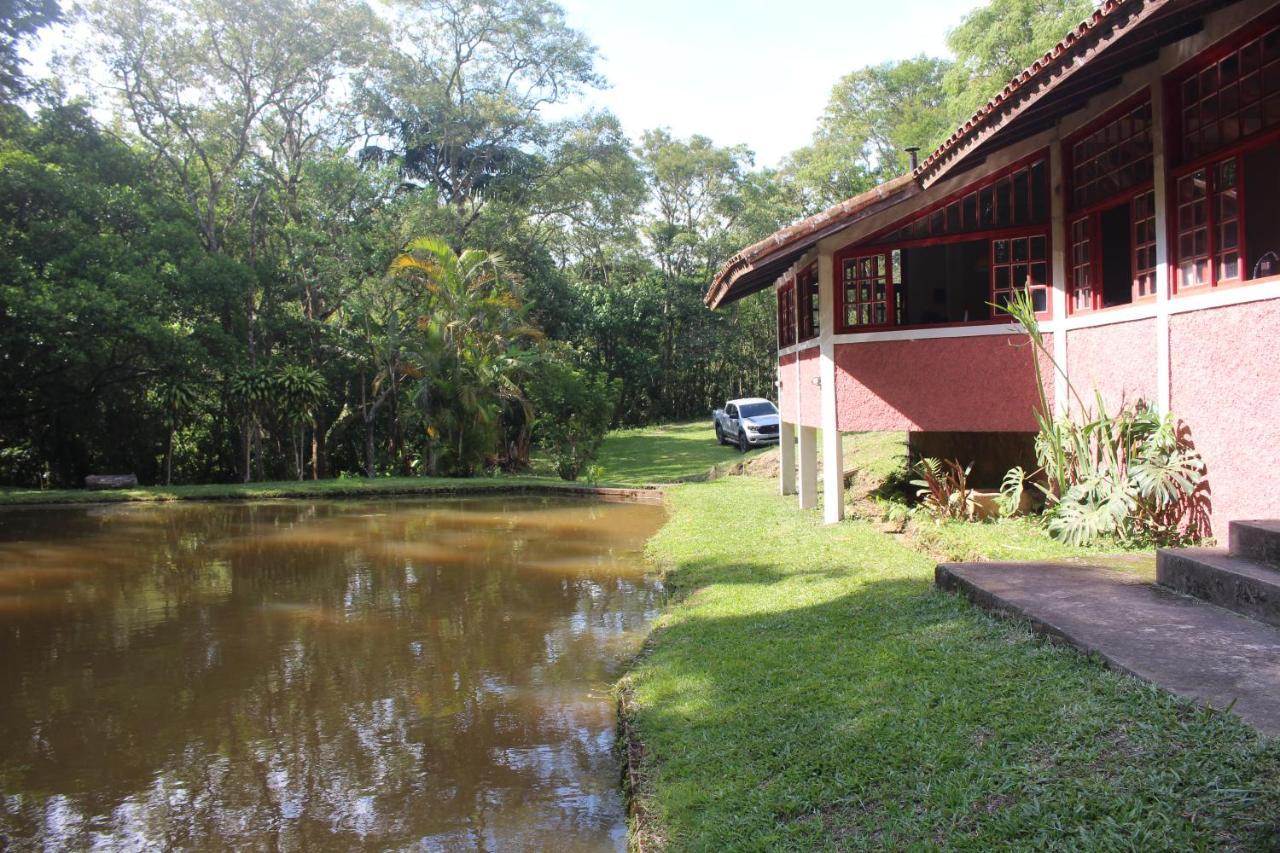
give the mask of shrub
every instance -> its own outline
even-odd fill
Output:
[[[1107,536],[1133,543],[1166,543],[1195,538],[1199,491],[1205,475],[1203,462],[1170,413],[1160,414],[1141,402],[1110,415],[1100,394],[1095,392],[1095,409],[1089,410],[1073,387],[1069,389],[1084,414],[1079,422],[1064,415],[1053,419],[1044,393],[1039,358],[1044,354],[1058,372],[1063,371],[1045,347],[1029,296],[1019,294],[1002,308],[1022,326],[1032,347],[1032,358],[1040,399],[1036,453],[1040,470],[1029,475],[1017,468],[1007,474],[1002,492],[1005,503],[1019,498],[1024,483],[1032,479],[1045,495],[1047,528],[1052,536],[1072,545],[1084,545]]]
[[[620,383],[600,373],[575,367],[561,352],[552,351],[552,355],[539,364],[527,388],[527,393],[535,411],[534,440],[551,459],[558,475],[564,480],[573,481],[583,474],[595,459],[604,436],[612,420],[620,392]]]
[[[917,497],[920,501],[920,508],[935,520],[959,519],[972,521],[978,509],[973,491],[967,483],[972,466],[963,466],[955,459],[943,462],[933,458],[923,458],[912,469],[921,476],[910,483],[917,487]]]

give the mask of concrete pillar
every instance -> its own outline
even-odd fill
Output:
[[[842,436],[838,429],[838,413],[836,393],[835,334],[835,275],[832,251],[820,249],[818,258],[820,334],[820,384],[823,442],[823,508],[824,521],[829,524],[839,523],[844,517],[844,490]]]
[[[1062,370],[1054,370],[1053,381],[1052,405],[1056,416],[1063,416],[1069,410],[1068,379],[1061,371],[1066,371],[1068,358],[1066,323],[1068,317],[1067,260],[1069,249],[1069,228],[1066,220],[1065,201],[1064,159],[1061,140],[1055,137],[1050,146],[1051,220],[1052,270],[1051,310],[1053,325],[1052,351],[1054,360]]]
[[[801,509],[813,509],[817,507],[817,427],[799,426],[799,504]]]
[[[782,496],[793,495],[797,493],[796,460],[796,426],[783,420],[780,424],[780,490]]]
[[[1171,389],[1170,345],[1170,323],[1168,305],[1171,295],[1171,252],[1169,240],[1168,158],[1165,149],[1165,130],[1166,112],[1162,79],[1154,73],[1151,86],[1153,141],[1153,166],[1156,237],[1156,335],[1157,408],[1162,414],[1170,411]]]

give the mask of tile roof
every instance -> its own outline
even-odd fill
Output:
[[[1035,86],[1073,60],[1085,58],[1077,56],[1090,40],[1089,36],[1097,31],[1122,9],[1129,7],[1141,7],[1145,4],[1153,8],[1164,5],[1169,0],[1104,0],[1092,15],[1072,30],[1051,49],[1007,83],[1001,91],[976,111],[972,117],[927,157],[915,171],[916,177],[922,179],[930,175],[954,148],[980,131],[1026,90]]]
[[[1049,51],[1013,79],[934,151],[911,173],[892,180],[810,217],[780,230],[766,239],[744,249],[729,260],[714,278],[704,300],[712,309],[762,287],[756,279],[774,269],[767,262],[790,250],[792,258],[821,239],[863,216],[906,199],[960,160],[973,146],[963,148],[966,142],[999,128],[1015,109],[1046,90],[1066,70],[1083,64],[1097,54],[1089,52],[1099,39],[1115,29],[1113,25],[1122,11],[1131,17],[1171,4],[1175,0],[1104,0],[1090,17],[1073,29]],[[735,289],[735,285],[747,278],[753,286]]]

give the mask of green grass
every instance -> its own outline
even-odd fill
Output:
[[[1280,841],[1280,742],[1263,739],[1229,715],[1205,711],[1065,649],[1039,641],[1017,625],[992,620],[963,600],[932,588],[934,560],[861,520],[825,528],[816,513],[802,512],[768,480],[736,477],[670,490],[671,519],[650,545],[675,595],[637,666],[624,682],[631,726],[643,743],[640,834],[680,850],[885,848],[1266,849]]]
[[[622,485],[642,485],[672,483],[704,478],[714,468],[721,469],[734,466],[744,461],[744,455],[734,448],[717,444],[712,421],[708,418],[698,421],[616,431],[609,434],[602,445],[597,462],[602,468],[601,481]],[[747,460],[770,451],[754,450],[745,455]]]
[[[935,522],[923,516],[912,520],[907,529],[907,535],[918,548],[941,561],[955,562],[984,560],[1001,561],[1044,561],[1086,558],[1094,561],[1128,552],[1133,556],[1153,553],[1147,549],[1126,548],[1112,541],[1088,547],[1069,546],[1050,537],[1038,517],[1019,517],[979,523],[955,521]],[[1130,560],[1115,560],[1118,567],[1130,564]],[[1152,556],[1150,570],[1154,573],[1154,560]]]

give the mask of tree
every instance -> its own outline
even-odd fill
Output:
[[[70,484],[103,467],[136,472],[144,478],[154,475],[164,419],[147,390],[164,377],[194,375],[218,342],[216,324],[204,310],[204,300],[219,289],[215,273],[205,263],[191,219],[157,188],[142,157],[98,129],[82,104],[44,108],[34,120],[13,106],[0,109],[0,296],[0,445],[28,447],[59,483]]]
[[[382,51],[379,66],[364,77],[361,102],[378,131],[397,141],[396,148],[370,146],[365,156],[395,160],[408,183],[431,193],[449,217],[450,243],[460,251],[485,206],[496,199],[535,198],[539,186],[555,171],[547,166],[556,151],[576,129],[575,122],[547,123],[541,112],[547,106],[564,103],[581,91],[604,83],[594,69],[595,50],[583,35],[566,25],[563,9],[548,0],[432,0],[420,6],[401,5],[401,25],[392,43],[412,47]]]
[[[40,30],[62,20],[58,0],[7,0],[0,7],[0,104],[9,102],[29,92],[29,85],[24,72],[25,63],[20,54],[22,46],[33,38]]]
[[[966,15],[958,26],[948,33],[948,44],[955,56],[955,63],[947,72],[944,80],[950,125],[959,126],[1009,81],[1055,45],[1071,29],[1090,15],[1096,9],[1094,0],[990,0]]]
[[[886,63],[854,71],[835,84],[812,144],[792,155],[788,166],[805,198],[807,210],[818,211],[904,173],[910,165],[905,149],[913,146],[927,151],[941,142],[952,127],[945,106],[943,81],[953,65],[946,60],[920,56],[913,59]]]
[[[416,285],[421,299],[417,322],[418,340],[411,357],[419,377],[418,399],[430,441],[428,469],[467,477],[497,452],[499,419],[507,405],[527,405],[518,380],[521,371],[536,355],[530,345],[542,336],[525,322],[526,308],[514,281],[504,274],[500,259],[480,250],[467,250],[459,254],[437,238],[420,238],[411,242],[392,264],[392,273]]]

